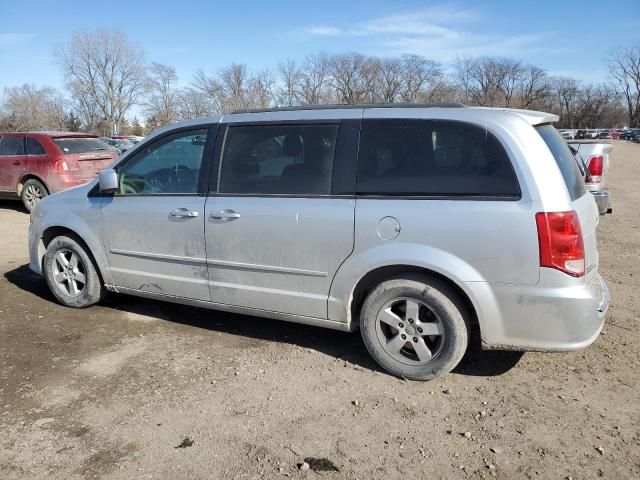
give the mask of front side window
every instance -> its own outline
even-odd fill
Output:
[[[0,138],[0,155],[24,155],[24,137],[18,136],[9,135],[5,135]]]
[[[331,191],[331,175],[339,125],[335,124],[326,125],[322,124],[296,125],[266,125],[232,126],[227,129],[222,156],[219,186],[219,193],[242,194],[281,194],[326,195]]]
[[[26,139],[27,155],[42,155],[46,154],[45,150],[37,139],[32,137],[27,137]]]
[[[462,122],[438,120],[364,120],[362,128],[357,170],[357,193],[363,195],[430,196],[464,196],[497,197],[515,199],[520,197],[520,190],[510,159],[499,141],[484,128]]]
[[[119,193],[123,195],[150,194],[181,194],[198,192],[198,182],[207,136],[207,129],[181,132],[171,135],[151,144],[138,153],[118,169],[119,185]]]

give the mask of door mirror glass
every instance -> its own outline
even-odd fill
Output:
[[[99,185],[100,192],[105,193],[115,193],[118,189],[118,177],[116,171],[112,169],[108,169],[101,172],[98,177]]]

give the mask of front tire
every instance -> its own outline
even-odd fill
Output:
[[[100,301],[104,294],[104,289],[96,268],[88,253],[78,240],[70,236],[58,236],[49,243],[44,258],[44,275],[50,290],[59,302],[66,306],[74,308],[86,308]]]
[[[45,186],[40,181],[33,179],[28,179],[23,185],[20,196],[22,202],[27,211],[31,212],[31,211],[42,198],[48,196],[48,192]]]
[[[362,307],[360,323],[361,334],[367,350],[378,364],[393,375],[413,380],[429,380],[450,372],[462,359],[469,343],[470,330],[467,310],[460,296],[447,284],[430,276],[409,274],[382,282],[368,295]]]

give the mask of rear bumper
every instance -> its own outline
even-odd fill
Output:
[[[604,215],[608,213],[611,213],[612,209],[611,204],[611,198],[608,188],[600,191],[593,191],[591,192],[595,199],[600,215]]]
[[[609,303],[609,291],[603,279],[596,273],[588,284],[584,279],[575,279],[555,270],[542,268],[540,284],[533,286],[507,285],[486,285],[491,291],[491,299],[483,300],[482,309],[479,318],[483,348],[490,349],[537,351],[572,351],[582,349],[593,343],[602,330]]]

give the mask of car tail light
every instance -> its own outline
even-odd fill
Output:
[[[540,266],[557,269],[572,276],[579,277],[583,276],[585,272],[585,253],[582,233],[578,216],[574,210],[569,212],[536,213],[536,220],[539,242]]]
[[[53,168],[56,173],[62,173],[67,172],[69,171],[69,167],[65,159],[57,159],[53,164]]]
[[[602,180],[603,171],[604,163],[604,159],[602,155],[595,155],[597,156],[592,156],[588,164],[588,168],[591,178],[591,183],[600,183]]]

